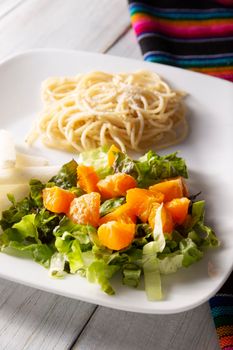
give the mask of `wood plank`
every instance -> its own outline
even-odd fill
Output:
[[[129,17],[126,0],[84,0],[69,0],[67,3],[62,0],[51,1],[45,0],[31,0],[24,2],[16,9],[3,18],[0,22],[0,59],[10,54],[20,51],[35,48],[51,48],[49,47],[85,50],[100,52],[104,52],[129,26]]]
[[[84,325],[95,310],[95,305],[90,304],[44,292],[1,279],[0,280],[0,338],[1,340],[0,349],[24,349],[63,350],[68,348],[76,338]]]
[[[106,53],[117,56],[132,58],[142,60],[143,58],[140,48],[133,30],[131,27],[125,34],[125,35],[119,38],[112,47],[109,48]]]
[[[159,350],[200,350],[219,350],[214,327],[211,317],[208,304],[205,304],[195,309],[184,313],[172,315],[145,315],[113,310],[102,307],[98,309],[77,341],[72,349],[75,350],[120,350],[139,350],[143,349],[152,350],[158,349]]]

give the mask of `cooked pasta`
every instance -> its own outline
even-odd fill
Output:
[[[27,142],[31,144],[39,137],[46,146],[60,149],[81,151],[108,144],[114,144],[123,150],[127,149],[139,151],[151,146],[157,150],[177,143],[184,139],[187,133],[187,125],[183,101],[184,93],[174,90],[154,72],[146,71],[139,71],[132,73],[113,74],[97,71],[85,74],[80,74],[74,77],[50,78],[45,81],[42,86],[42,96],[44,107],[34,128],[27,138]]]

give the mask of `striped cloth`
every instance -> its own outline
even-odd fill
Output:
[[[217,334],[219,339],[219,343],[222,350],[233,350],[233,273],[220,290],[214,297],[210,299],[209,303],[211,308],[211,311],[215,325]]]
[[[129,0],[129,8],[132,24],[141,48],[145,60],[148,61],[172,65],[189,69],[233,81],[233,0],[217,0],[213,1],[209,0],[148,0],[136,1]]]

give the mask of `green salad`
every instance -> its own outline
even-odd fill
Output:
[[[17,202],[12,193],[7,196],[11,203],[8,209],[2,212],[0,223],[3,232],[0,236],[0,246],[1,252],[13,255],[28,257],[47,268],[51,277],[64,278],[69,274],[77,274],[86,278],[90,282],[99,284],[101,290],[110,295],[115,293],[111,283],[111,278],[118,273],[124,285],[133,288],[137,288],[141,280],[144,281],[145,290],[148,300],[162,300],[161,275],[174,273],[181,267],[187,268],[202,258],[207,248],[217,247],[219,242],[213,230],[204,223],[205,201],[196,199],[196,195],[190,194],[185,180],[188,176],[186,162],[175,153],[161,156],[151,150],[135,161],[125,154],[113,146],[109,148],[100,148],[79,154],[78,163],[74,159],[62,166],[59,172],[46,183],[42,183],[39,179],[31,179],[28,196]]]

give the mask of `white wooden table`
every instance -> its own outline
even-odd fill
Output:
[[[171,349],[176,350],[219,350],[215,329],[207,303],[191,311],[175,315],[162,316],[137,314],[121,311],[117,311],[51,294],[0,279],[0,350],[7,349],[13,350],[30,349],[45,349],[113,350],[117,349],[136,350],[150,349],[163,350]],[[26,49],[41,48],[61,48],[85,50],[135,58],[142,60],[140,51],[130,25],[126,0],[0,0],[0,61],[9,55]]]

